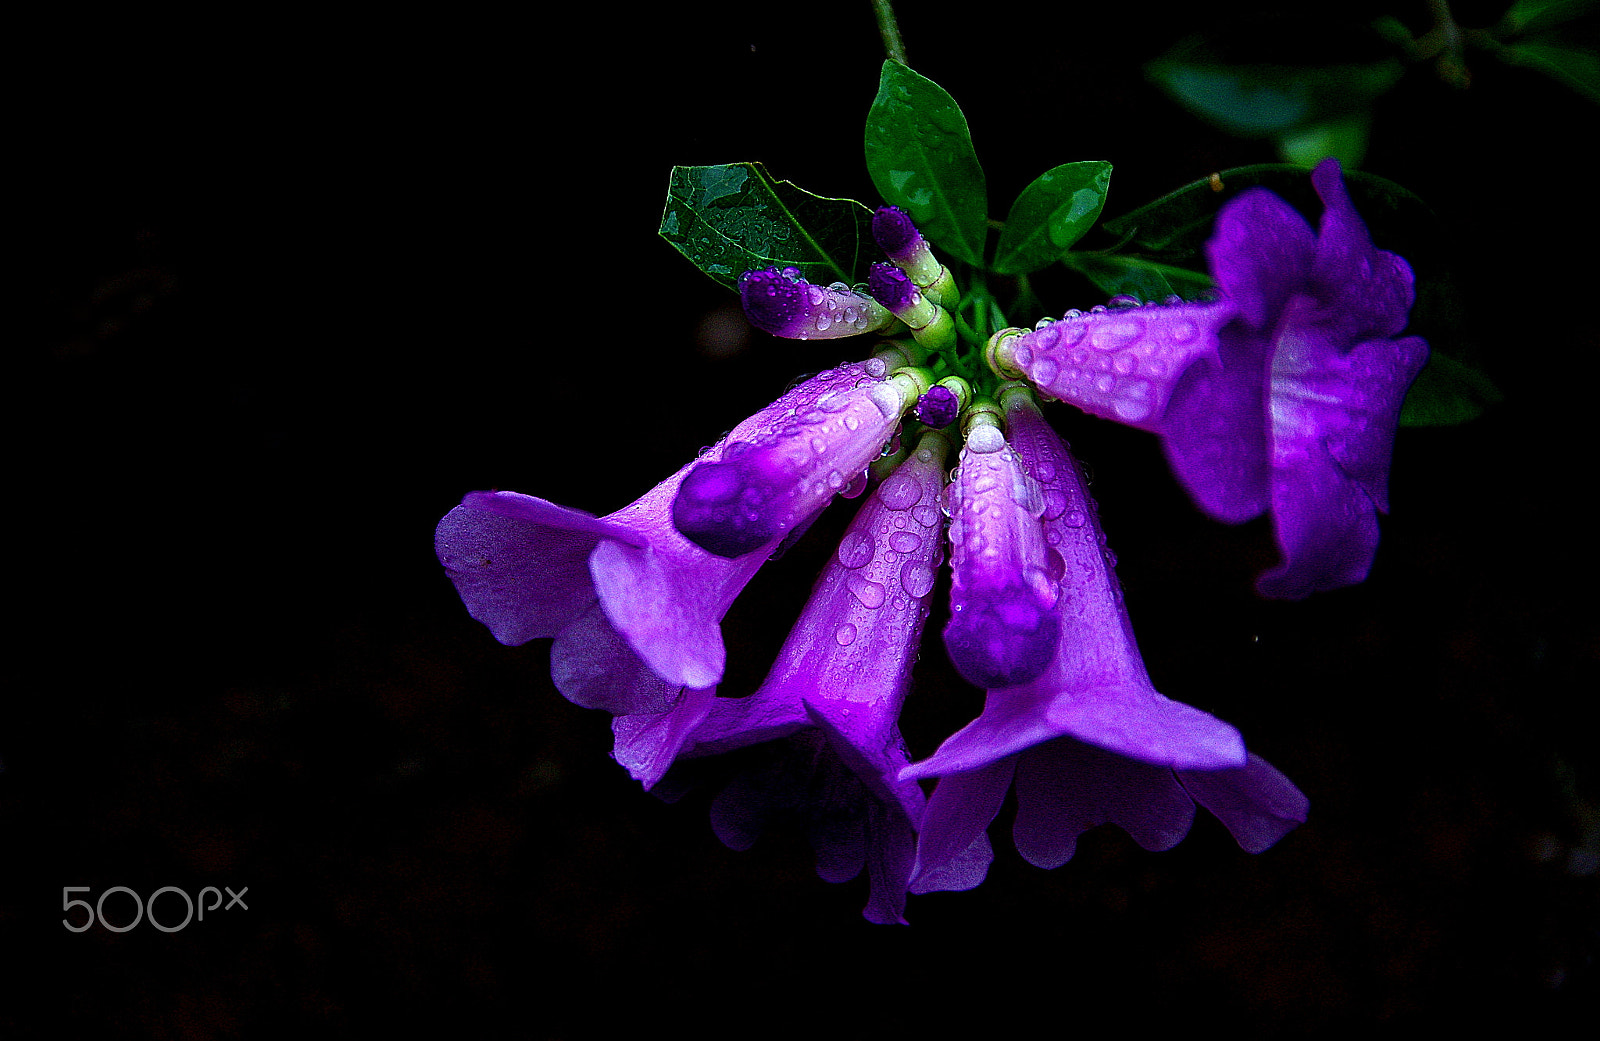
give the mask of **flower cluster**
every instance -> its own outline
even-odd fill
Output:
[[[633,504],[602,518],[513,492],[472,493],[438,525],[437,554],[472,615],[507,645],[553,637],[552,678],[564,697],[613,716],[614,758],[647,788],[669,796],[695,783],[716,785],[712,826],[727,845],[743,849],[780,817],[805,827],[825,880],[869,876],[868,920],[902,923],[908,893],[973,888],[994,857],[987,831],[1009,790],[1016,790],[1015,847],[1033,865],[1062,865],[1087,827],[1115,822],[1148,850],[1168,849],[1187,833],[1197,802],[1215,814],[1248,852],[1264,851],[1306,817],[1306,798],[1223,721],[1157,693],[1142,662],[1096,512],[1077,461],[1039,409],[1041,395],[1160,435],[1177,476],[1209,514],[1234,523],[1271,510],[1284,561],[1259,581],[1264,594],[1293,597],[1362,580],[1371,562],[1400,399],[1427,355],[1421,340],[1400,337],[1411,302],[1411,274],[1402,259],[1374,248],[1331,162],[1312,175],[1326,208],[1317,233],[1272,193],[1252,189],[1225,206],[1207,252],[1221,296],[1210,302],[1104,307],[990,337],[976,367],[959,364],[955,282],[904,214],[886,206],[871,227],[887,258],[864,287],[808,285],[794,268],[747,272],[739,286],[751,322],[777,335],[804,339],[908,328],[911,336],[803,381]],[[719,625],[755,572],[839,495],[861,502],[762,684],[753,692],[720,689],[726,660]],[[913,763],[897,728],[945,560],[951,568],[943,641],[955,671],[987,695],[982,715]]]

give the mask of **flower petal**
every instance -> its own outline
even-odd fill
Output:
[[[870,297],[853,291],[841,284],[824,288],[799,278],[799,269],[790,267],[745,272],[740,279],[741,303],[751,324],[775,336],[802,339],[828,339],[859,335],[886,327],[894,322],[894,316]]]
[[[599,606],[595,603],[557,636],[551,648],[551,676],[558,690],[569,700],[583,707],[602,710],[617,715],[666,712],[677,703],[683,685],[665,681],[642,660],[629,644],[612,626]]]
[[[1377,249],[1346,191],[1337,159],[1327,158],[1312,171],[1312,181],[1325,207],[1318,234],[1311,280],[1320,305],[1322,322],[1338,327],[1345,342],[1395,336],[1405,328],[1414,299],[1413,274],[1407,261],[1393,253]]]
[[[1170,769],[1151,766],[1067,738],[1041,744],[1020,756],[1016,772],[1017,812],[1013,835],[1019,854],[1035,866],[1050,869],[1063,865],[1074,854],[1077,836],[1102,823],[1117,823],[1145,849],[1159,852],[1174,847],[1186,836],[1193,820],[1194,804]]]
[[[1038,388],[1091,414],[1145,430],[1162,431],[1173,392],[1187,371],[1217,358],[1217,331],[1235,313],[1231,304],[1186,303],[1078,311],[1008,341],[1011,363]]]
[[[1052,666],[1035,685],[1033,711],[1045,728],[1154,764],[1206,768],[1243,764],[1244,745],[1235,728],[1199,710],[1164,697],[1155,690],[1143,664],[1083,473],[1057,433],[1048,425],[1029,394],[1008,391],[1004,396],[1007,424],[1018,454],[1043,487],[1046,506],[1042,515],[1047,540],[1059,557],[1065,590],[1062,608],[1062,633]]]
[[[706,717],[716,700],[714,689],[686,690],[671,709],[661,712],[644,712],[616,715],[612,721],[614,740],[612,757],[648,790],[653,788],[667,772],[681,751],[689,735]]]
[[[731,558],[766,549],[822,508],[880,454],[910,403],[898,383],[883,379],[885,367],[879,358],[865,365],[847,364],[821,374],[793,389],[726,438],[713,452],[692,466],[672,497],[672,524],[686,539],[718,556]]]
[[[1214,519],[1227,523],[1241,523],[1261,514],[1271,502],[1265,393],[1267,381],[1267,345],[1241,320],[1226,324],[1218,335],[1218,360],[1202,360],[1189,367],[1174,388],[1160,428],[1163,449],[1174,472],[1199,507]]]
[[[1300,324],[1286,327],[1280,335],[1272,372],[1272,507],[1277,538],[1284,555],[1281,564],[1258,579],[1257,588],[1265,596],[1295,598],[1364,581],[1369,571],[1379,538],[1376,511],[1387,506],[1387,480],[1393,437],[1405,391],[1426,359],[1426,344],[1415,338],[1370,341],[1345,350],[1338,349],[1337,333],[1322,325]]]
[[[1314,233],[1303,217],[1278,196],[1259,186],[1244,191],[1221,208],[1206,249],[1212,275],[1222,293],[1253,329],[1270,333],[1279,313],[1294,293],[1300,291],[1311,275],[1315,246]]]
[[[1040,518],[1044,505],[1038,484],[1026,471],[997,426],[975,425],[968,433],[958,472],[950,490],[952,562],[951,617],[943,636],[952,663],[967,681],[984,688],[1011,687],[1034,679],[1050,664],[1060,631],[1057,606],[1061,595]]]
[[[943,774],[923,814],[919,828],[918,863],[912,892],[970,889],[980,883],[993,856],[985,832],[998,813],[1014,778],[1015,757],[1005,757],[971,771]]]
[[[1211,771],[1179,771],[1178,778],[1192,797],[1222,821],[1245,851],[1254,854],[1263,852],[1308,818],[1309,801],[1281,772],[1252,753],[1244,767]]]
[[[435,535],[436,553],[472,617],[485,624],[497,640],[512,647],[536,638],[555,637],[594,602],[595,594],[586,559],[600,541],[610,539],[632,540],[637,537],[624,526],[530,496],[509,492],[474,492],[440,521]]]

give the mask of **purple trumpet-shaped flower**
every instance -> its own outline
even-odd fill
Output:
[[[728,436],[715,457],[697,462],[683,479],[672,501],[672,522],[678,532],[704,550],[721,557],[736,558],[769,545],[809,519],[875,459],[923,388],[899,377],[883,379],[886,363],[877,357],[862,365],[845,365],[813,378],[767,409],[753,429]]]
[[[1040,487],[1008,445],[1003,432],[988,419],[993,414],[979,412],[970,423],[958,471],[950,490],[952,563],[951,616],[943,637],[952,663],[964,678],[978,687],[1012,687],[1038,677],[1053,658],[1061,626],[1058,614],[1060,557],[1050,549],[1040,519],[1044,506]]]
[[[799,268],[775,268],[746,272],[741,276],[739,287],[743,309],[752,325],[775,336],[796,339],[829,339],[859,335],[884,329],[895,322],[894,316],[870,297],[839,283],[824,288],[801,279]]]
[[[1039,867],[1056,867],[1072,856],[1077,835],[1096,824],[1115,821],[1149,850],[1171,848],[1188,832],[1196,799],[1214,812],[1249,852],[1264,850],[1304,818],[1307,803],[1297,789],[1272,767],[1246,751],[1238,733],[1225,722],[1156,693],[1141,660],[1080,470],[1025,390],[1009,388],[1003,396],[1008,433],[1017,454],[1042,488],[1045,540],[1059,556],[1063,582],[1061,630],[1054,658],[1041,676],[1020,686],[989,689],[982,716],[943,743],[933,756],[902,771],[902,778],[939,776],[919,837],[919,873],[936,873],[948,863],[964,863],[973,839],[991,823],[1008,788],[1017,787],[1018,811],[1014,836],[1020,854]]]
[[[940,497],[947,446],[942,435],[930,434],[862,506],[818,580],[810,598],[762,686],[748,698],[716,698],[684,742],[682,756],[692,758],[763,746],[724,760],[738,769],[713,803],[713,827],[730,848],[748,849],[771,816],[794,815],[803,819],[816,850],[819,875],[830,881],[846,881],[866,866],[872,883],[865,917],[875,922],[901,922],[915,854],[915,830],[925,802],[917,783],[897,778],[907,759],[896,721],[906,692],[942,554]],[[980,836],[975,849],[956,852],[954,867],[933,881],[940,888],[969,888],[981,879],[989,848]],[[687,763],[681,773],[715,768],[715,764]]]
[[[513,492],[472,492],[440,522],[435,538],[438,556],[470,612],[502,642],[513,646],[538,637],[553,637],[552,676],[561,693],[577,704],[618,714],[663,713],[679,703],[683,689],[708,694],[720,680],[726,659],[719,626],[724,613],[783,537],[823,505],[834,490],[826,475],[786,501],[793,511],[739,558],[714,555],[681,535],[672,520],[679,488],[698,471],[718,464],[733,446],[757,443],[781,453],[785,437],[802,439],[804,450],[856,473],[872,461],[894,425],[882,412],[905,397],[898,385],[884,379],[888,365],[880,358],[861,364],[847,364],[816,376],[736,427],[722,442],[628,507],[601,518]],[[826,432],[845,445],[811,446]],[[855,435],[870,424],[863,441]]]
[[[1283,561],[1257,581],[1263,595],[1294,598],[1364,581],[1378,544],[1377,512],[1388,512],[1387,483],[1394,434],[1405,392],[1428,358],[1421,338],[1401,336],[1414,298],[1411,269],[1401,257],[1375,248],[1343,185],[1338,164],[1330,158],[1313,170],[1312,181],[1325,206],[1318,232],[1269,190],[1252,188],[1223,207],[1206,251],[1223,299],[1214,303],[1101,310],[1067,318],[997,344],[993,355],[1002,371],[1022,375],[1051,395],[1091,413],[1159,433],[1172,468],[1198,504],[1218,520],[1236,524],[1271,510]]]

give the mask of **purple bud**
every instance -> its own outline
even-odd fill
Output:
[[[721,461],[698,463],[684,479],[672,505],[672,524],[684,537],[712,553],[727,558],[742,556],[777,537],[782,530],[773,526],[774,515],[765,508],[776,493],[780,477],[768,453],[745,441],[728,445]]]
[[[1013,687],[1038,677],[1053,659],[1060,630],[1058,613],[1060,557],[1049,548],[1040,519],[1044,505],[1039,486],[1020,464],[996,426],[974,424],[962,453],[957,477],[951,488],[952,616],[943,636],[952,662],[967,681],[986,689]]]
[[[922,242],[922,237],[908,215],[895,206],[884,206],[875,212],[872,222],[872,234],[878,246],[892,259],[898,261],[908,260]]]
[[[870,332],[890,324],[894,317],[870,298],[839,283],[829,287],[818,286],[801,279],[798,267],[775,268],[745,272],[740,279],[741,301],[747,317],[753,325],[775,336],[799,339],[841,338]]]
[[[869,273],[868,285],[873,297],[877,302],[898,315],[908,310],[918,302],[919,293],[915,285],[905,273],[893,265],[882,263],[874,263]]]
[[[960,401],[956,394],[944,386],[936,385],[920,397],[915,407],[915,415],[918,420],[932,428],[941,429],[950,425],[957,418],[960,408]]]
[[[744,436],[729,440],[691,468],[674,494],[671,513],[673,527],[685,538],[714,555],[733,558],[773,544],[814,516],[836,494],[842,493],[879,454],[892,435],[911,396],[901,380],[885,380],[886,363],[874,358],[863,364],[848,364],[823,373],[796,387],[751,420]]]

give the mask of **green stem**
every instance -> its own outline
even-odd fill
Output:
[[[872,0],[872,4],[885,49],[886,57],[908,67],[908,63],[892,5],[892,0]]]

